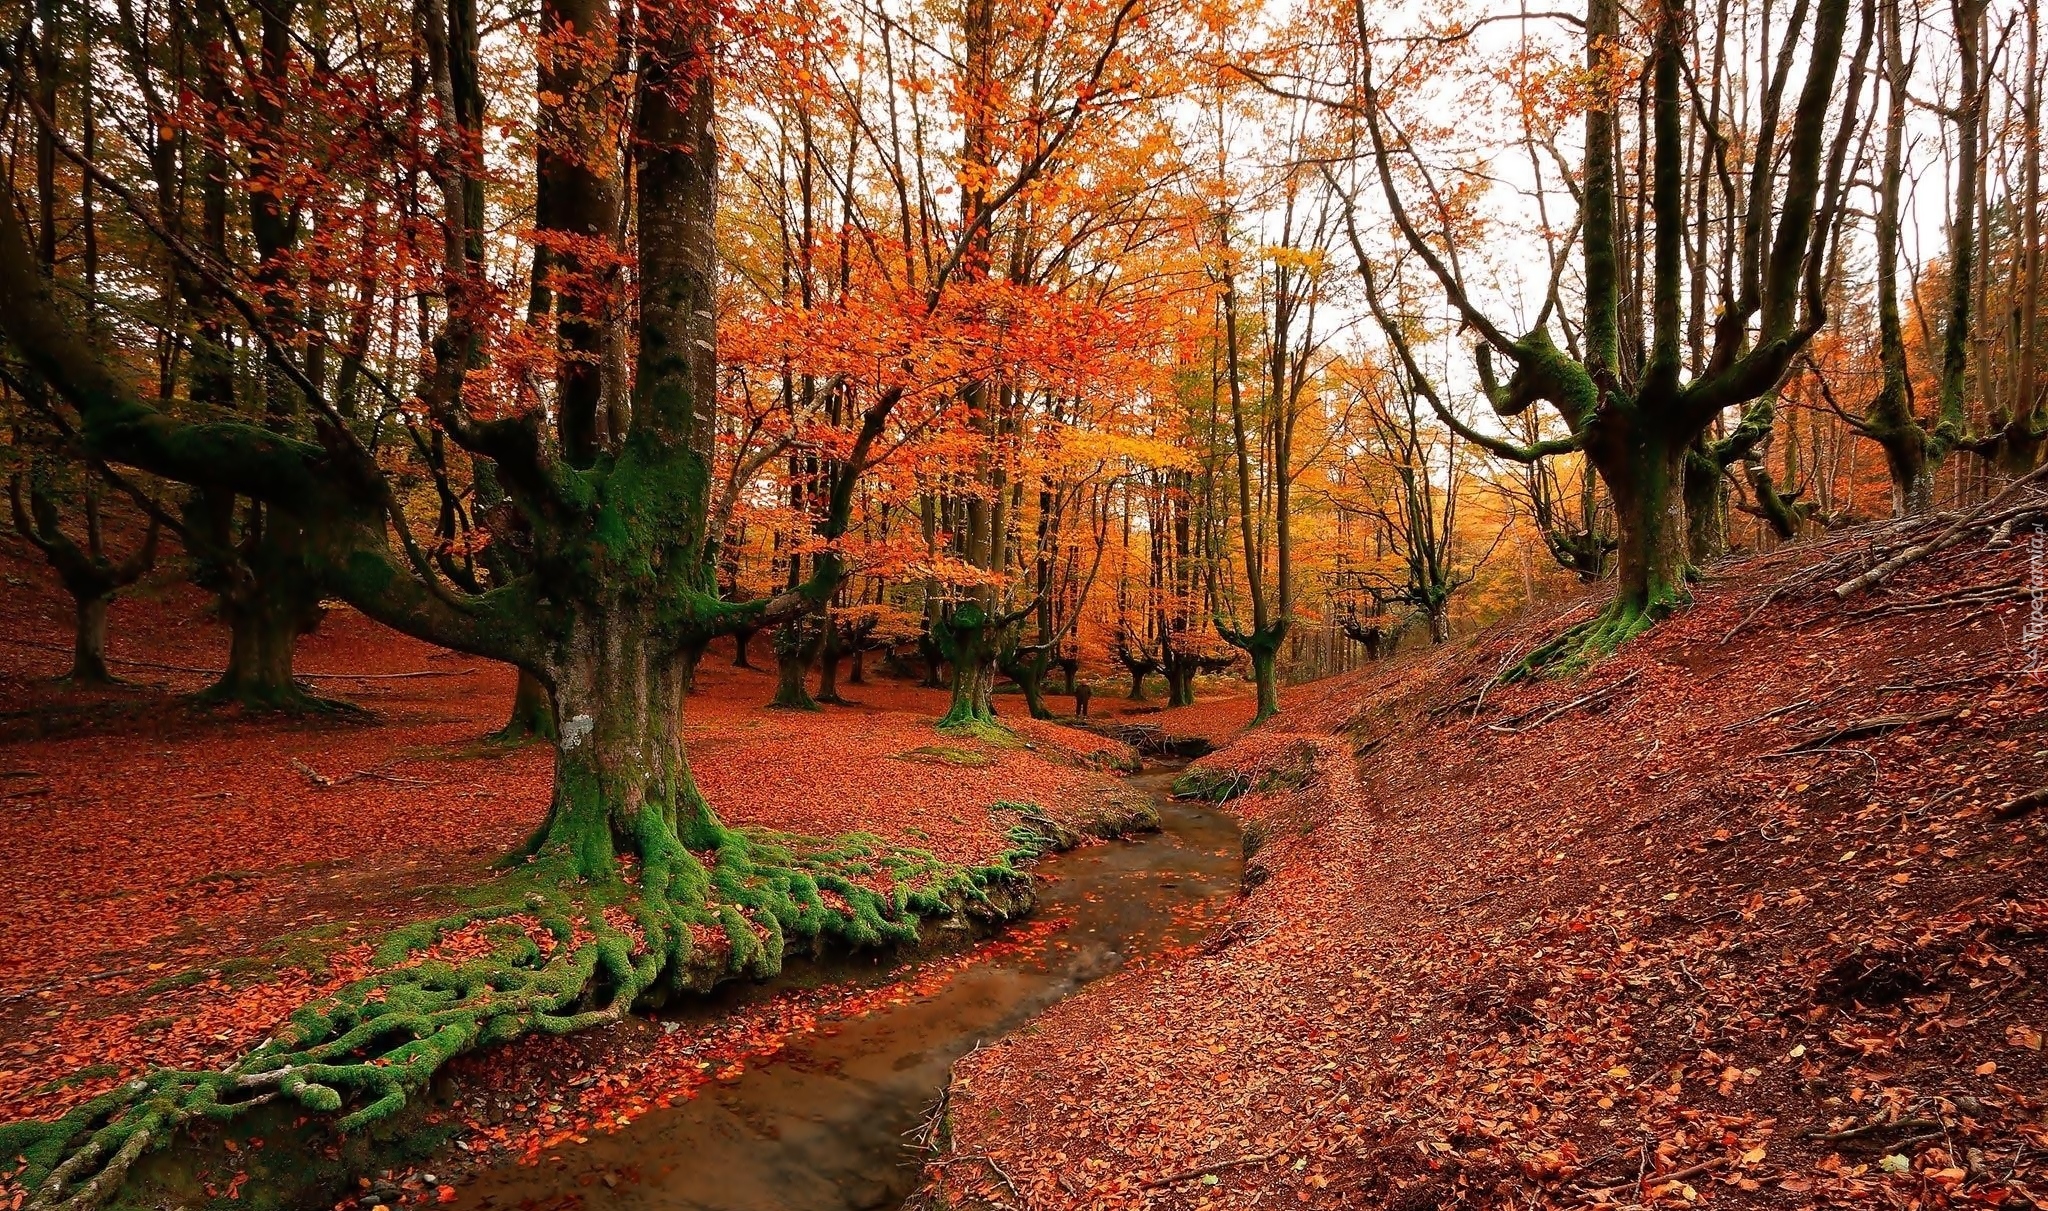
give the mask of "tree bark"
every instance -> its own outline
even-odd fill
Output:
[[[1450,621],[1447,601],[1434,604],[1426,613],[1429,632],[1432,644],[1442,644],[1450,638]]]
[[[108,614],[113,597],[112,593],[79,595],[75,597],[75,628],[72,666],[66,678],[79,684],[106,685],[116,682],[108,667],[106,656]]]
[[[1683,489],[1685,514],[1688,528],[1688,558],[1695,567],[1720,558],[1728,553],[1727,523],[1727,488],[1721,465],[1709,452],[1709,442],[1697,441],[1685,459]]]
[[[820,709],[809,693],[807,685],[810,668],[819,651],[820,637],[815,617],[807,612],[788,621],[774,633],[774,639],[778,676],[777,687],[770,706],[783,709],[814,711]]]
[[[722,831],[691,778],[682,740],[684,687],[679,652],[658,637],[662,630],[646,611],[621,604],[596,604],[582,613],[549,658],[546,677],[558,727],[553,799],[534,848],[568,856],[581,877],[607,882],[617,878],[619,855],[634,855],[644,864],[674,864],[676,844],[691,850],[717,848]]]
[[[293,607],[285,592],[273,595],[259,591],[233,603],[223,602],[232,636],[227,666],[217,681],[202,694],[205,699],[257,710],[295,710],[318,704],[294,678],[293,666],[297,639],[309,629],[304,611]]]
[[[557,736],[554,714],[546,686],[530,672],[521,669],[518,674],[514,700],[507,723],[493,736],[496,740],[515,743],[531,739],[555,740]]]
[[[823,619],[824,632],[819,660],[820,664],[818,702],[839,705],[847,704],[837,690],[839,665],[843,655],[842,630],[828,610]]]
[[[971,601],[959,605],[942,623],[938,641],[951,670],[949,709],[938,725],[947,729],[969,729],[997,724],[992,698],[997,673],[998,646],[994,623],[979,605]]]
[[[1635,632],[1668,615],[1688,599],[1689,533],[1682,487],[1687,446],[1652,433],[1643,433],[1607,449],[1596,447],[1593,453],[1614,504],[1617,526],[1617,592],[1609,622],[1619,631]],[[1627,424],[1627,418],[1617,415],[1611,419]]]

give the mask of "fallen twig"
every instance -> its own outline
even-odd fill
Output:
[[[1909,1118],[1890,1122],[1880,1121],[1833,1133],[1810,1132],[1806,1137],[1822,1144],[1839,1144],[1862,1140],[1869,1136],[1882,1134],[1912,1136],[1925,1132],[1939,1133],[1944,1125],[1935,1120],[1922,1118]]]
[[[2048,463],[2011,482],[2005,488],[1965,514],[1935,538],[1912,546],[1861,574],[1837,586],[1833,591],[1838,600],[1844,600],[1857,593],[1879,585],[1906,566],[1957,544],[1980,519],[2025,487],[2048,477]]]
[[[1173,1185],[1189,1179],[1216,1173],[1223,1170],[1269,1161],[1280,1153],[1270,1151],[1241,1156],[1203,1166],[1182,1171],[1175,1174],[1149,1180],[1140,1184],[1140,1189],[1153,1189]]]
[[[1630,1187],[1639,1188],[1645,1185],[1677,1181],[1701,1175],[1729,1164],[1728,1157],[1721,1157],[1664,1173],[1649,1173],[1597,1187],[1578,1189],[1579,1194],[1596,1199]]]
[[[1813,704],[1811,699],[1801,699],[1739,722],[1727,725],[1722,728],[1722,732],[1732,732],[1754,724],[1762,722]]]
[[[1537,707],[1499,723],[1487,724],[1489,730],[1500,732],[1515,732],[1532,730],[1572,710],[1595,703],[1633,682],[1641,674],[1639,668],[1608,685],[1571,701],[1548,708]]]
[[[2048,786],[2042,786],[2019,794],[2003,802],[1993,809],[1993,814],[2000,816],[2016,816],[2048,804]]]
[[[2017,676],[2021,674],[2014,670],[1996,670],[1972,675],[1921,683],[1896,683],[1877,686],[1878,692],[1907,692],[1933,690]]]
[[[332,788],[357,780],[378,780],[405,786],[433,786],[439,784],[430,780],[406,777],[388,773],[381,769],[360,769],[332,777],[323,774],[297,758],[291,758],[290,763],[294,769],[316,786],[323,788]]]
[[[1878,774],[1879,764],[1875,755],[1864,750],[1852,748],[1823,747],[1808,749],[1790,749],[1757,755],[1757,760],[1790,759],[1829,755],[1851,755],[1865,759],[1871,763],[1873,778]]]
[[[1941,611],[1960,606],[1997,604],[2009,601],[2029,599],[2033,591],[2027,586],[2016,581],[2010,584],[1971,588],[1916,601],[1876,606],[1850,612],[1848,617],[1860,619],[1886,615]]]
[[[1842,741],[1875,737],[1906,727],[1924,723],[1941,722],[1954,718],[1964,709],[1959,707],[1914,714],[1889,714],[1853,721],[1822,733],[1818,733],[1780,752],[1787,754],[1815,751],[1832,746]]]

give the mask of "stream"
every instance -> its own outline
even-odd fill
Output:
[[[470,1176],[461,1187],[460,1208],[552,1211],[660,1208],[669,1211],[860,1211],[897,1206],[916,1188],[921,1172],[907,1142],[944,1086],[954,1061],[978,1044],[993,1040],[1126,962],[1195,941],[1222,899],[1236,894],[1242,866],[1239,830],[1227,816],[1204,805],[1173,802],[1166,793],[1175,771],[1155,768],[1128,780],[1157,799],[1162,831],[1129,840],[1090,845],[1043,859],[1039,916],[1072,921],[1046,944],[971,965],[932,995],[792,1039],[783,1053],[733,1080],[706,1085],[695,1099],[648,1114],[616,1133],[596,1137],[535,1168],[508,1163]]]

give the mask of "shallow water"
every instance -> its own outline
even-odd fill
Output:
[[[1086,984],[1134,959],[1193,941],[1237,887],[1242,865],[1238,829],[1219,811],[1166,799],[1172,771],[1139,774],[1131,783],[1158,796],[1162,831],[1133,840],[1088,846],[1044,860],[1039,914],[1073,921],[1047,944],[970,966],[931,996],[797,1038],[777,1057],[731,1081],[706,1085],[695,1099],[644,1116],[623,1130],[562,1151],[560,1164],[508,1165],[474,1175],[464,1183],[458,1207],[701,1211],[858,1211],[897,1206],[914,1190],[920,1174],[907,1142],[948,1080],[951,1063],[978,1044],[1002,1036]]]

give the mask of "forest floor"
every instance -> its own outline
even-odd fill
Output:
[[[508,668],[422,645],[337,608],[299,645],[298,670],[320,693],[368,708],[367,717],[244,717],[186,702],[225,661],[227,638],[198,592],[167,577],[117,602],[109,652],[132,688],[80,692],[52,680],[68,666],[70,607],[39,565],[11,540],[0,544],[0,878],[0,1121],[54,1114],[148,1066],[215,1067],[238,1056],[297,1007],[366,972],[372,945],[395,925],[445,912],[541,821],[550,795],[551,747],[486,743],[509,711],[515,678]],[[933,730],[946,694],[891,680],[841,686],[851,705],[810,713],[767,710],[773,673],[733,668],[728,645],[707,657],[688,710],[688,748],[702,788],[726,821],[825,836],[860,829],[964,863],[991,861],[1010,844],[997,802],[1033,802],[1072,827],[1109,815],[1129,796],[1110,771],[1134,759],[1125,745],[1025,717],[1021,698],[999,705],[1022,739],[1015,746],[946,737]],[[632,1114],[673,1097],[774,1049],[788,1033],[915,989],[867,979],[802,991],[685,1034],[636,1022],[602,1042],[533,1038],[457,1067],[497,1091],[498,1111],[466,1117],[464,1150],[531,1154]],[[914,979],[940,979],[971,950],[922,965]],[[979,947],[1029,945],[1031,927]]]
[[[1350,1207],[1723,1205],[2040,1206],[2048,1199],[2048,1003],[2041,998],[2048,953],[2048,787],[2048,678],[2020,635],[2030,610],[2027,548],[1958,547],[1843,605],[1827,591],[1846,571],[1798,582],[1751,618],[1775,588],[1869,540],[1849,535],[1713,568],[1695,606],[1581,675],[1499,687],[1494,675],[1599,602],[1588,599],[1420,658],[1288,692],[1283,716],[1193,768],[1254,791],[1232,801],[1259,842],[1238,914],[1199,953],[1106,978],[956,1067],[946,1115],[950,1146],[929,1167],[934,1203],[963,1207]],[[1987,586],[1995,604],[1941,600]]]

